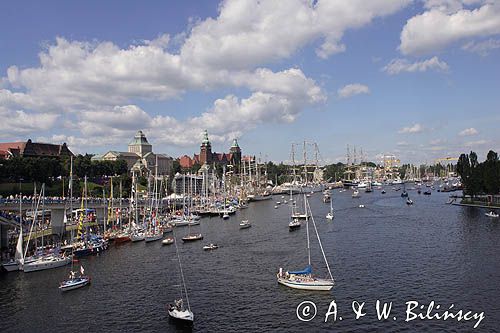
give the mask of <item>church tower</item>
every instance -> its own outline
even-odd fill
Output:
[[[238,144],[237,139],[234,139],[232,144],[230,148],[231,159],[230,163],[234,166],[235,166],[235,170],[238,170],[239,166],[241,163],[242,153],[241,155],[241,150]]]
[[[200,147],[200,164],[202,165],[206,163],[206,164],[210,164],[212,161],[212,156],[211,145],[208,137],[208,133],[206,129],[203,134],[203,139],[202,143]]]

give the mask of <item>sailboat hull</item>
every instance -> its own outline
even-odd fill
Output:
[[[42,258],[33,262],[24,265],[23,268],[24,272],[26,273],[30,272],[43,270],[56,268],[64,266],[70,263],[72,259],[69,257],[65,257],[67,258]]]
[[[323,291],[328,291],[332,289],[335,283],[331,280],[321,279],[316,279],[312,281],[292,281],[288,279],[282,278],[278,276],[277,281],[281,284],[294,289],[308,290]]]
[[[70,280],[62,282],[59,288],[61,291],[67,291],[77,289],[85,286],[89,284],[90,282],[90,278],[86,276],[81,277]]]
[[[146,243],[160,240],[163,238],[163,233],[162,233],[160,234],[159,234],[148,236],[145,237],[145,241]]]
[[[194,314],[188,310],[180,311],[170,308],[168,310],[169,318],[174,321],[180,324],[188,325],[192,325],[194,320]]]
[[[10,272],[14,271],[18,271],[19,269],[19,263],[16,261],[12,262],[5,263],[2,265],[6,271]]]

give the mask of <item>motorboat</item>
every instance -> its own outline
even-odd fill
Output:
[[[489,217],[498,218],[499,216],[499,214],[497,214],[492,211],[488,212],[484,214]]]
[[[176,240],[172,237],[168,237],[162,240],[162,245],[170,245],[174,243],[175,241]]]
[[[408,205],[413,205],[413,201],[409,198],[407,198],[406,203]]]
[[[204,239],[201,233],[198,234],[192,234],[185,236],[182,238],[183,242],[191,242]]]
[[[74,271],[70,271],[69,279],[61,282],[59,288],[62,291],[67,291],[77,289],[85,286],[89,284],[91,280],[92,279],[88,276],[84,275],[84,269],[82,265],[80,268],[80,276],[76,277]]]
[[[213,243],[212,243],[205,245],[203,248],[203,250],[207,251],[217,249],[218,247],[218,245]]]
[[[301,221],[300,223],[299,219],[293,218],[291,222],[290,220],[289,226],[289,230],[292,231],[297,229],[301,227]]]
[[[89,284],[90,282],[90,277],[86,276],[79,276],[81,277],[77,277],[71,278],[60,283],[59,289],[62,291],[67,291],[77,289],[85,286]]]
[[[251,226],[251,225],[248,220],[243,220],[240,224],[239,223],[240,229],[244,229],[252,227]]]

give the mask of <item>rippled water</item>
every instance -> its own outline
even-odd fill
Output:
[[[344,332],[365,331],[397,332],[401,331],[452,332],[471,332],[475,321],[466,322],[417,320],[405,322],[405,302],[415,300],[425,305],[433,300],[446,309],[453,303],[455,308],[486,313],[477,331],[490,332],[499,330],[500,308],[500,274],[499,259],[500,221],[485,217],[483,210],[446,205],[447,194],[438,192],[426,197],[409,191],[415,205],[407,207],[399,192],[389,191],[384,196],[378,191],[365,194],[359,199],[352,199],[349,192],[340,193],[336,190],[333,195],[336,214],[334,222],[326,222],[325,217],[330,205],[322,203],[321,194],[315,194],[309,199],[336,283],[331,292],[312,292],[292,290],[277,284],[275,275],[279,267],[292,270],[304,268],[307,261],[305,228],[294,232],[287,231],[289,208],[283,205],[275,210],[274,201],[251,203],[249,209],[241,211],[227,221],[217,218],[205,218],[198,227],[204,235],[205,241],[178,245],[185,274],[192,309],[195,315],[194,331],[226,332],[231,331],[268,331],[285,332],[340,331]],[[113,246],[101,256],[82,259],[87,273],[92,276],[92,284],[88,287],[62,294],[57,287],[68,272],[69,267],[27,274],[13,273],[0,275],[0,331],[5,332],[173,332],[178,329],[167,318],[166,307],[179,293],[179,276],[174,247],[162,246],[160,242],[148,243],[141,242]],[[299,321],[296,316],[296,306],[307,299],[317,305],[317,316],[309,322]],[[394,302],[390,320],[378,321],[375,310],[375,301]],[[326,272],[317,243],[312,237],[313,266],[321,276]],[[324,316],[332,299],[336,301],[341,320],[324,322]],[[366,316],[356,321],[350,304],[355,300],[365,303]],[[219,243],[220,248],[212,252],[203,252],[202,245],[209,242]],[[253,225],[251,229],[239,230],[238,222],[248,218]],[[178,228],[177,237],[187,234],[188,228]]]

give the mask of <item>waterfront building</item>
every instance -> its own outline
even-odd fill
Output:
[[[205,190],[204,174],[182,174],[178,173],[174,175],[172,182],[172,188],[175,194],[200,195],[207,192]]]
[[[33,142],[30,138],[25,142],[14,142],[0,143],[0,159],[9,159],[15,157],[33,157],[40,158],[42,157],[57,158],[65,156],[74,156],[65,143],[61,145],[57,144],[43,143],[39,143]]]
[[[211,166],[214,165],[233,165],[234,170],[238,170],[241,163],[242,158],[242,154],[241,149],[238,144],[237,139],[234,139],[228,153],[222,153],[212,152],[212,147],[208,137],[208,133],[206,129],[203,134],[203,138],[200,147],[200,154],[194,154],[192,158],[186,155],[184,155],[178,159],[179,163],[182,168],[190,168],[196,164],[200,165],[202,166],[206,164]]]
[[[149,172],[154,172],[155,170],[156,163],[158,163],[158,175],[168,175],[172,169],[173,159],[165,154],[157,154],[153,153],[152,145],[148,141],[144,133],[139,130],[136,134],[133,139],[128,145],[128,152],[111,151],[99,156],[94,156],[92,160],[110,160],[108,161],[124,160],[127,164],[128,170],[131,172],[135,172],[139,174],[146,174]]]

